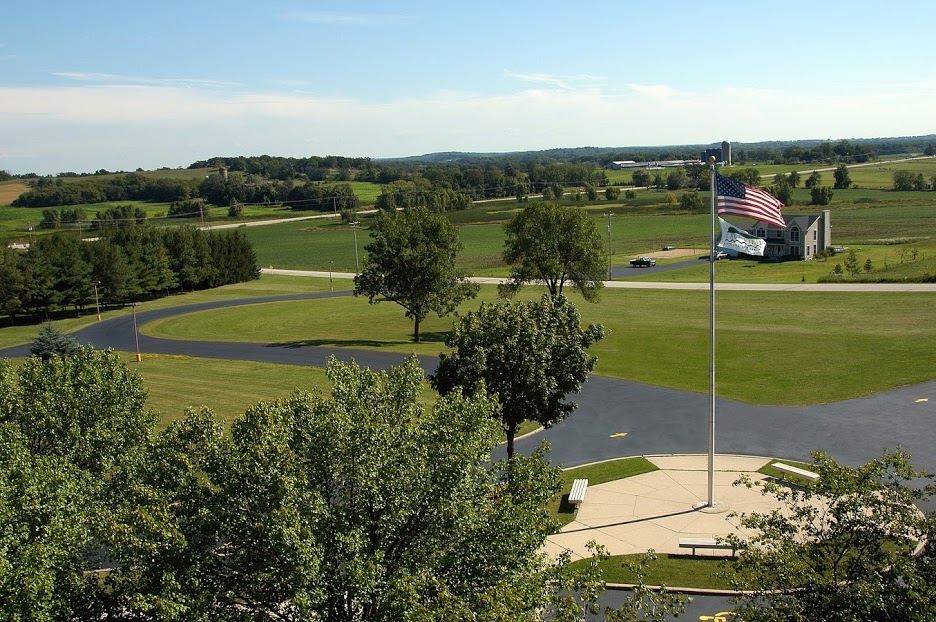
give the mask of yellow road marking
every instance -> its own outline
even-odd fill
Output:
[[[928,398],[921,398],[916,400],[916,403],[919,403],[928,402]]]
[[[625,432],[618,432],[620,433],[615,433],[610,435],[610,438],[613,438],[624,437],[628,434]]]

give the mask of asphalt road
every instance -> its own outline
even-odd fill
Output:
[[[915,466],[936,472],[936,382],[930,382],[840,402],[799,407],[750,405],[727,399],[716,400],[716,452],[806,460],[811,450],[820,449],[849,465],[860,465],[880,454],[883,449],[903,448],[912,454]],[[529,452],[544,439],[552,445],[552,460],[567,467],[623,456],[658,454],[706,453],[708,395],[593,375],[574,400],[580,405],[570,418],[554,427],[517,441],[517,451]],[[294,344],[265,344],[166,340],[139,334],[141,352],[316,366],[322,366],[331,354],[375,369],[401,363],[405,354],[364,350],[336,349]],[[80,343],[134,352],[133,317],[124,316],[97,323],[73,334]],[[160,318],[201,310],[249,304],[350,295],[350,292],[328,292],[213,302],[137,313],[138,326]],[[27,356],[28,345],[0,350],[0,357]],[[419,357],[425,370],[433,371],[437,363],[435,357]]]

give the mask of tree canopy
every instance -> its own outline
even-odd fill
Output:
[[[373,305],[383,301],[392,301],[405,309],[405,316],[414,320],[414,341],[420,341],[419,326],[431,311],[442,317],[452,312],[462,301],[476,297],[479,286],[471,282],[455,265],[456,255],[462,248],[457,229],[448,219],[425,208],[414,208],[396,212],[382,212],[377,215],[370,231],[371,241],[365,248],[368,253],[361,273],[355,277],[355,295],[365,295]]]
[[[476,311],[470,312],[457,321],[444,342],[453,352],[440,355],[440,363],[429,381],[443,396],[458,391],[470,395],[483,390],[496,394],[498,405],[497,416],[506,434],[508,457],[513,456],[516,428],[522,421],[531,420],[548,427],[566,418],[576,407],[576,403],[564,401],[567,395],[577,393],[598,359],[585,351],[589,346],[604,337],[605,332],[601,324],[582,328],[577,308],[563,297],[552,298],[544,295],[539,302],[517,302],[505,301],[483,305]]]
[[[499,287],[504,295],[513,295],[526,283],[544,280],[552,297],[561,296],[565,282],[570,281],[586,300],[597,303],[607,272],[607,264],[603,252],[602,238],[595,220],[583,209],[559,205],[551,202],[531,202],[505,225],[506,235],[503,260],[512,267],[509,281]]]
[[[933,517],[922,514],[915,504],[932,496],[933,486],[920,487],[922,473],[913,470],[906,452],[888,453],[858,468],[844,466],[822,452],[814,453],[814,468],[820,479],[803,487],[787,486],[768,480],[763,490],[784,502],[784,510],[742,516],[741,524],[755,534],[748,539],[732,536],[741,553],[735,568],[738,588],[752,591],[740,597],[739,618],[752,621],[809,620],[852,621],[877,620],[932,620],[936,615],[936,531]]]

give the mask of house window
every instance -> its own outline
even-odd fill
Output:
[[[810,248],[807,244],[806,249],[806,254],[808,258],[810,255]]]
[[[766,238],[766,230],[761,228],[757,228],[756,233],[757,237],[762,238]]]
[[[815,229],[813,232],[813,240],[816,241],[817,239],[817,232]]]
[[[790,254],[795,257],[801,256],[800,255],[800,248],[797,246],[792,246],[790,249]]]
[[[800,239],[800,231],[799,229],[794,227],[790,229],[790,241],[793,242],[798,242]]]

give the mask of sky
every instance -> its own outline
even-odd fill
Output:
[[[398,157],[445,151],[504,152],[587,146],[610,147],[912,136],[936,133],[936,54],[932,45],[936,6],[932,0],[880,2],[811,0],[686,2],[475,0],[469,2],[384,0],[176,2],[36,0],[5,3],[0,31],[0,171],[41,174],[184,167],[197,160],[236,155]]]

